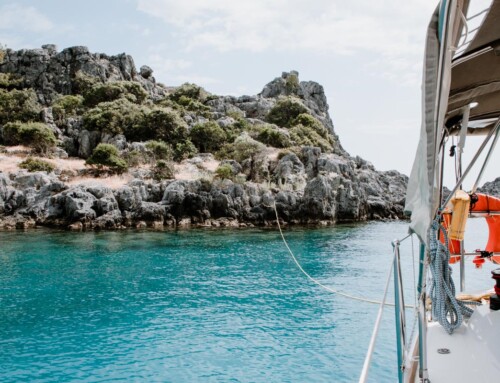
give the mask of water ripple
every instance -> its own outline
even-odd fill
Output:
[[[2,382],[239,382],[356,382],[360,370],[377,308],[353,302],[324,292],[303,277],[288,256],[277,233],[271,230],[225,231],[219,229],[172,232],[63,233],[42,231],[0,233],[0,374]],[[404,236],[406,229],[403,223],[342,226],[318,230],[295,229],[286,233],[289,242],[306,269],[325,284],[372,298],[379,298],[390,255],[390,241],[396,235]],[[395,369],[392,316],[388,314],[371,374],[376,381],[394,380]]]

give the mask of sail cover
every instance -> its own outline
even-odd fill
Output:
[[[451,54],[440,50],[439,31],[439,6],[434,13],[428,26],[425,50],[422,89],[422,122],[419,142],[407,189],[405,211],[411,214],[410,230],[418,235],[422,242],[426,242],[427,233],[439,203],[437,158],[439,147],[439,128],[444,120],[447,105],[442,105],[442,100],[447,99],[449,93],[450,79]],[[445,44],[449,38],[450,34],[444,34],[442,43]]]

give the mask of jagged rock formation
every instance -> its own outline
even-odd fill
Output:
[[[182,121],[189,129],[200,123],[213,120],[223,129],[244,123],[251,127],[265,124],[286,137],[291,136],[288,129],[267,123],[270,111],[284,98],[293,96],[314,120],[319,122],[330,139],[330,151],[305,145],[299,150],[289,152],[280,157],[267,156],[257,162],[248,158],[239,162],[229,158],[222,162],[230,167],[233,175],[240,174],[240,180],[180,180],[152,181],[148,169],[138,169],[133,173],[137,178],[115,190],[105,187],[69,186],[62,181],[62,174],[20,171],[8,174],[0,173],[0,227],[30,227],[36,225],[67,227],[71,229],[109,229],[150,226],[154,227],[199,225],[214,226],[271,225],[275,219],[274,208],[275,203],[282,222],[302,224],[324,224],[381,219],[402,218],[407,177],[395,171],[379,172],[368,162],[359,157],[351,157],[342,147],[334,129],[323,87],[312,81],[299,81],[297,72],[292,71],[272,80],[258,95],[237,97],[212,95],[195,100],[198,110],[183,108]],[[161,102],[173,90],[155,82],[152,68],[144,66],[137,71],[131,57],[124,54],[113,56],[90,53],[86,47],[72,47],[59,52],[51,44],[38,49],[8,51],[0,67],[0,73],[10,73],[20,76],[23,87],[33,89],[44,106],[42,120],[52,128],[63,145],[55,155],[88,158],[98,143],[111,143],[124,153],[146,151],[144,143],[131,141],[124,133],[87,129],[83,117],[75,116],[55,124],[50,105],[61,95],[78,94],[78,76],[89,76],[103,83],[127,80],[138,83],[145,89],[151,102]],[[190,160],[192,164],[202,161],[201,155]]]
[[[77,74],[81,73],[99,79],[101,82],[131,80],[139,82],[150,94],[154,98],[162,97],[167,93],[164,86],[157,84],[152,74],[151,68],[144,66],[137,72],[134,62],[131,56],[124,53],[112,57],[101,53],[90,53],[87,47],[81,46],[70,47],[58,52],[55,45],[48,44],[39,49],[7,50],[4,58],[0,65],[0,73],[13,73],[22,77],[24,87],[35,89],[42,104],[50,104],[58,94],[66,95],[75,93],[77,89]]]
[[[305,147],[303,151],[303,162],[294,154],[287,155],[278,161],[272,176],[282,188],[268,188],[253,182],[237,183],[227,180],[217,182],[173,180],[158,182],[137,179],[116,190],[104,187],[67,186],[54,175],[48,175],[44,172],[31,173],[19,172],[8,177],[0,172],[0,227],[17,227],[23,228],[37,225],[69,227],[73,229],[114,229],[128,227],[194,225],[211,226],[272,225],[275,218],[274,203],[283,222],[298,224],[321,224],[401,217],[407,177],[395,171],[377,173],[370,164],[359,158],[347,159],[334,154],[321,154],[318,149]]]
[[[490,182],[486,182],[482,187],[478,188],[478,191],[482,193],[494,196],[500,198],[500,177],[499,177],[494,180]]]

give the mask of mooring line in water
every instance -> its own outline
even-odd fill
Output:
[[[340,291],[331,288],[323,284],[314,278],[306,272],[298,261],[293,252],[290,248],[285,238],[280,224],[277,209],[275,201],[273,205],[275,213],[277,225],[283,242],[294,262],[299,269],[308,279],[328,292],[342,296],[346,298],[359,301],[373,304],[382,305],[383,303],[382,301],[374,300],[360,297],[356,296]],[[395,306],[395,303],[385,302],[385,305],[391,306]],[[404,305],[408,308],[413,308],[414,306]],[[391,265],[392,268],[392,262]]]

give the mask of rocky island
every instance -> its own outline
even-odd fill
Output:
[[[124,54],[113,56],[91,52],[85,47],[73,47],[58,51],[54,45],[45,45],[40,49],[0,50],[0,228],[57,227],[81,230],[139,227],[231,226],[272,225],[275,218],[274,205],[284,224],[325,224],[370,220],[402,218],[407,177],[396,171],[377,171],[371,163],[359,157],[351,157],[342,147],[333,125],[323,87],[313,81],[300,81],[296,71],[286,72],[266,85],[258,95],[237,97],[213,95],[193,83],[171,88],[155,81],[152,68],[143,65],[138,71],[131,56]]]

